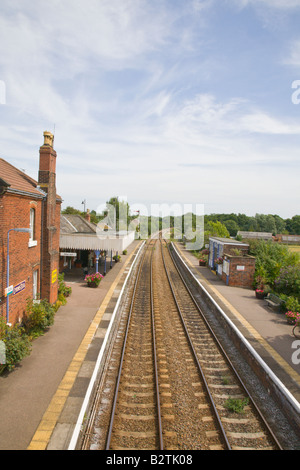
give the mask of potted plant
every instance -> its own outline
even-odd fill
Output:
[[[100,283],[103,278],[103,275],[98,272],[94,274],[90,274],[86,275],[85,280],[87,282],[87,286],[93,288],[94,288],[98,287]]]
[[[206,260],[202,258],[200,259],[199,260],[199,265],[202,266],[206,266]]]
[[[120,255],[116,255],[114,256],[113,257],[114,261],[117,262],[121,261],[121,256]]]
[[[255,292],[256,298],[260,299],[264,299],[268,294],[271,290],[270,286],[267,284],[265,284],[265,280],[261,277],[259,275],[256,281],[256,287]]]
[[[265,295],[266,295],[264,289],[262,288],[258,289],[256,289],[255,292],[256,298],[260,299],[264,299]]]

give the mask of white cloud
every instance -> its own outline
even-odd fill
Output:
[[[255,88],[242,70],[234,70],[237,65],[232,49],[232,41],[220,42],[216,25],[222,25],[222,18],[213,23],[219,12],[216,0],[190,0],[182,3],[171,0],[88,0],[49,0],[46,7],[40,0],[33,0],[25,6],[22,0],[2,0],[0,8],[0,78],[6,85],[7,105],[0,109],[1,156],[24,168],[35,178],[39,146],[42,142],[42,132],[56,125],[55,146],[58,153],[58,188],[67,205],[80,206],[81,198],[99,200],[99,192],[104,201],[115,193],[128,195],[129,199],[167,199],[203,202],[210,199],[217,204],[216,189],[224,184],[233,185],[228,194],[233,205],[235,190],[241,191],[244,184],[235,182],[246,170],[255,178],[255,164],[262,172],[274,164],[273,182],[281,178],[282,155],[289,155],[289,168],[295,167],[298,157],[297,137],[300,125],[278,107],[277,112],[259,99],[265,91],[260,86],[260,69],[251,75]],[[275,11],[291,10],[300,3],[290,1],[240,0],[238,6],[272,7]],[[257,32],[261,24],[251,16],[251,28],[245,15],[241,15],[240,30]],[[261,43],[254,37],[250,37],[251,57],[260,57]],[[295,52],[289,59],[296,64],[300,56],[300,45],[295,41]],[[262,184],[265,179],[261,177],[260,195],[276,190]],[[237,35],[233,50],[240,48]],[[227,0],[222,8],[227,8],[234,0]],[[235,17],[230,9],[230,19]],[[248,90],[243,97],[242,89]]]

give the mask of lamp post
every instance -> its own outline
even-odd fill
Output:
[[[8,229],[7,236],[7,277],[6,275],[7,281],[7,289],[10,287],[9,286],[9,235],[11,231],[26,233],[31,233],[31,229],[29,228],[14,228],[9,230]],[[6,304],[6,322],[8,325],[9,321],[9,299],[8,290],[7,291]]]

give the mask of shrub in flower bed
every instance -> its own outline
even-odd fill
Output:
[[[37,302],[31,299],[28,299],[26,309],[26,313],[23,318],[22,325],[27,335],[33,338],[37,337],[43,334],[54,322],[54,317],[57,309],[56,309],[55,305],[52,305],[45,299]]]
[[[30,339],[26,334],[24,328],[19,325],[11,326],[6,325],[5,319],[2,317],[0,317],[0,340],[4,346],[5,359],[4,363],[0,364],[0,374],[6,370],[12,371],[18,363],[20,363],[22,359],[30,354],[31,350],[31,343]]]

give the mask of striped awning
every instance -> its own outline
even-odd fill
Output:
[[[120,252],[126,249],[134,240],[135,236],[135,232],[103,232],[103,234],[88,234],[76,233],[68,234],[60,233],[60,249],[67,250],[94,250]]]

